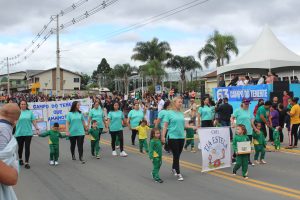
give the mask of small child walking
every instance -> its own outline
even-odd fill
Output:
[[[191,145],[191,152],[195,153],[196,152],[194,146],[194,137],[195,131],[193,127],[194,125],[194,121],[192,120],[191,119],[188,123],[190,127],[186,128],[186,142],[184,148],[185,151],[187,151],[188,146]]]
[[[280,132],[282,128],[279,126],[275,127],[277,128],[273,128],[273,134],[274,144],[275,150],[280,150],[281,146],[280,137],[281,133]]]
[[[240,124],[236,126],[236,134],[233,139],[233,147],[234,151],[236,154],[236,163],[233,169],[233,175],[236,175],[237,171],[241,166],[242,168],[242,174],[245,179],[248,179],[248,162],[249,154],[238,154],[238,150],[237,145],[238,142],[242,142],[249,141],[249,139],[247,135],[247,131],[244,125]]]
[[[260,132],[257,132],[253,131],[253,140],[255,152],[254,159],[255,164],[266,164],[265,157],[265,152],[266,144],[265,137],[262,131],[261,130],[261,123],[256,123],[255,125],[258,130],[260,130]],[[258,159],[260,153],[260,161],[259,163]]]
[[[59,131],[59,125],[58,123],[54,123],[52,129],[52,130],[46,132],[38,135],[41,137],[45,137],[49,136],[48,142],[50,151],[50,159],[49,164],[51,165],[55,165],[55,166],[59,164],[58,162],[59,154],[59,138],[63,138],[67,137],[66,135],[62,135]]]
[[[151,131],[151,137],[149,151],[149,157],[152,161],[153,166],[152,175],[153,179],[157,182],[159,183],[163,183],[163,180],[160,178],[159,173],[160,168],[162,164],[162,144],[160,139],[161,133],[160,135],[160,130],[157,128],[153,128]]]
[[[148,134],[147,134],[150,129],[147,125],[147,121],[145,120],[141,120],[139,124],[140,125],[135,128],[138,132],[139,144],[139,148],[141,153],[145,153],[143,152],[144,148],[147,154],[148,152],[148,146],[147,142]]]
[[[91,153],[94,158],[96,156],[97,159],[100,159],[100,155],[99,153],[100,147],[99,145],[100,137],[99,133],[100,129],[99,130],[97,122],[96,120],[92,120],[91,125],[92,123],[92,127],[91,130],[90,128],[88,132],[90,136],[91,142]]]

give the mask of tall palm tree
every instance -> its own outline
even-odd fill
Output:
[[[221,34],[216,30],[213,35],[212,35],[208,38],[207,42],[203,48],[198,52],[199,59],[201,60],[202,56],[204,56],[205,54],[204,63],[207,68],[211,62],[217,61],[216,62],[217,67],[223,66],[226,59],[227,65],[230,61],[231,57],[230,53],[235,53],[233,54],[238,55],[239,51],[236,45],[236,40],[234,36],[226,34],[224,35]]]
[[[180,76],[182,83],[182,92],[183,92],[185,87],[186,81],[186,72],[189,71],[197,69],[202,69],[202,68],[201,64],[198,61],[197,62],[193,56],[182,57],[177,55],[168,60],[168,61],[166,64],[167,67],[180,71]]]
[[[121,65],[119,64],[115,66],[114,69],[115,76],[123,79],[125,88],[125,95],[126,93],[128,96],[129,91],[129,87],[128,89],[129,83],[129,77],[132,73],[133,71],[137,70],[136,67],[134,67],[129,64],[123,64]]]
[[[159,42],[158,38],[154,38],[150,41],[144,42],[138,42],[133,50],[134,54],[132,55],[131,59],[140,61],[147,62],[153,60],[157,60],[161,62],[166,60],[171,57],[171,49],[169,43],[165,41]]]
[[[155,59],[155,60],[148,61],[148,63],[144,65],[140,66],[139,71],[144,76],[150,76],[154,85],[155,85],[161,81],[158,80],[160,80],[165,76],[167,75],[160,61],[159,61]]]

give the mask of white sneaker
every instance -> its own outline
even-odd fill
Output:
[[[180,174],[178,174],[177,177],[178,177],[178,181],[183,181],[184,180],[182,175]]]
[[[175,169],[173,169],[171,170],[173,175],[176,176],[178,175]]]
[[[58,161],[55,161],[54,164],[55,165],[57,166],[59,164]]]
[[[124,151],[123,150],[120,154],[121,157],[127,157],[129,155]]]
[[[50,165],[54,165],[54,161],[52,160],[50,160],[49,163]]]
[[[116,146],[116,149],[119,149],[120,147],[121,146]]]
[[[117,152],[116,151],[112,151],[112,155],[115,156],[117,156]]]

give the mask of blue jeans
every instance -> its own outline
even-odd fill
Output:
[[[184,108],[188,108],[189,100],[190,99],[185,99],[183,100],[184,104]]]
[[[230,121],[225,121],[221,120],[220,122],[223,127],[228,126],[229,126],[230,134],[230,140],[234,139],[233,138],[233,135],[232,130],[230,126]]]

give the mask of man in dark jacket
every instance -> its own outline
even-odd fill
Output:
[[[233,112],[233,108],[228,102],[228,98],[225,97],[223,100],[223,104],[220,105],[217,109],[217,111],[219,115],[219,119],[220,123],[223,127],[228,126],[230,129],[230,137],[231,141],[233,137],[232,131],[230,127],[230,119]]]

